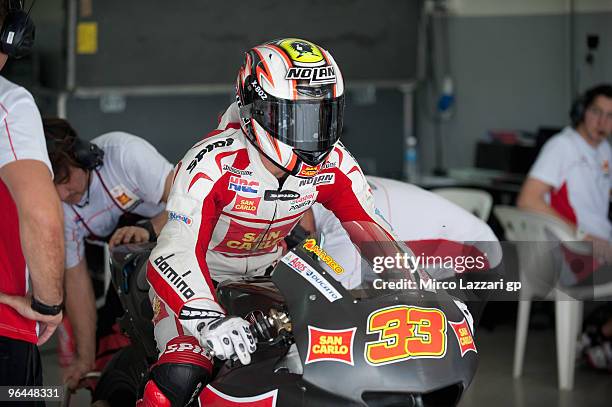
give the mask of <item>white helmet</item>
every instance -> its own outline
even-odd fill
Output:
[[[340,70],[330,53],[313,43],[302,39],[289,38],[272,41],[255,47],[246,53],[245,61],[238,74],[237,81],[237,94],[241,118],[241,125],[248,138],[257,149],[280,168],[287,172],[300,177],[312,177],[318,173],[323,163],[339,139],[342,127],[344,104],[344,85]]]

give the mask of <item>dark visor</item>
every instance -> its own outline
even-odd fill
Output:
[[[270,101],[255,100],[251,106],[250,113],[252,118],[258,122],[262,127],[274,137],[296,149],[309,152],[326,151],[335,144],[341,134],[344,105],[344,95],[331,100],[303,100],[293,101],[278,99]]]

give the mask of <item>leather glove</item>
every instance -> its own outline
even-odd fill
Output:
[[[200,336],[199,341],[202,346],[206,346],[215,354],[213,355],[222,360],[230,359],[237,356],[240,361],[243,365],[249,364],[251,360],[251,354],[255,352],[256,348],[255,340],[251,332],[249,323],[240,317],[231,316],[222,318],[204,326],[200,331]]]

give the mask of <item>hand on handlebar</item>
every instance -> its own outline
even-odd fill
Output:
[[[109,241],[110,249],[118,245],[130,243],[141,243],[148,242],[150,237],[149,232],[145,228],[138,226],[128,226],[117,229]]]
[[[255,352],[256,348],[255,340],[251,332],[249,323],[243,319],[238,317],[224,317],[204,326],[200,331],[200,336],[199,340],[202,346],[207,346],[214,354],[218,359],[225,360],[237,356],[240,361],[243,365],[249,364],[251,360],[251,354]]]

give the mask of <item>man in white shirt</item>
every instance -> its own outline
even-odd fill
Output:
[[[113,232],[109,245],[131,242],[142,242],[153,240],[166,222],[167,217],[164,209],[172,181],[172,165],[145,140],[125,132],[110,132],[95,138],[90,143],[79,138],[69,123],[61,119],[44,119],[44,130],[48,141],[50,158],[55,174],[55,186],[63,203],[66,249],[66,311],[73,329],[76,342],[76,357],[63,376],[73,389],[82,375],[93,368],[95,353],[96,311],[93,291],[87,269],[84,244],[84,238],[106,241]],[[151,220],[114,231],[121,216],[127,214],[136,214]]]
[[[602,84],[589,89],[575,103],[571,111],[572,127],[567,127],[545,144],[530,172],[518,198],[517,205],[522,208],[545,213],[558,217],[575,229],[578,236],[593,243],[594,263],[590,258],[585,262],[572,262],[569,256],[577,256],[565,250],[566,261],[573,273],[567,281],[580,282],[590,276],[602,281],[610,279],[610,267],[597,268],[603,263],[608,265],[612,264],[612,225],[608,218],[612,180],[609,167],[612,160],[612,150],[607,139],[612,133],[612,84]],[[612,322],[608,307],[598,311],[600,315],[597,319],[587,318],[581,344],[581,352],[590,365],[599,368],[612,367],[612,354],[609,350],[612,336]],[[586,264],[590,266],[578,268],[574,264]]]
[[[53,175],[47,154],[39,112],[31,93],[0,76],[0,225],[0,378],[0,387],[42,386],[42,371],[37,344],[43,344],[51,336],[62,319],[63,286],[63,259],[62,216],[60,202],[53,187]],[[0,4],[0,70],[4,67],[8,57],[17,58],[28,54],[33,44],[34,24],[19,4],[10,5],[5,1]],[[40,405],[35,401],[27,405]]]
[[[545,144],[531,170],[518,198],[517,205],[522,208],[556,216],[575,228],[579,236],[593,242],[594,254],[601,262],[612,263],[612,249],[610,242],[612,235],[612,226],[608,218],[611,185],[610,166],[612,159],[612,150],[607,139],[612,133],[612,85],[605,84],[590,88],[575,104],[571,112],[573,126],[565,128]]]

